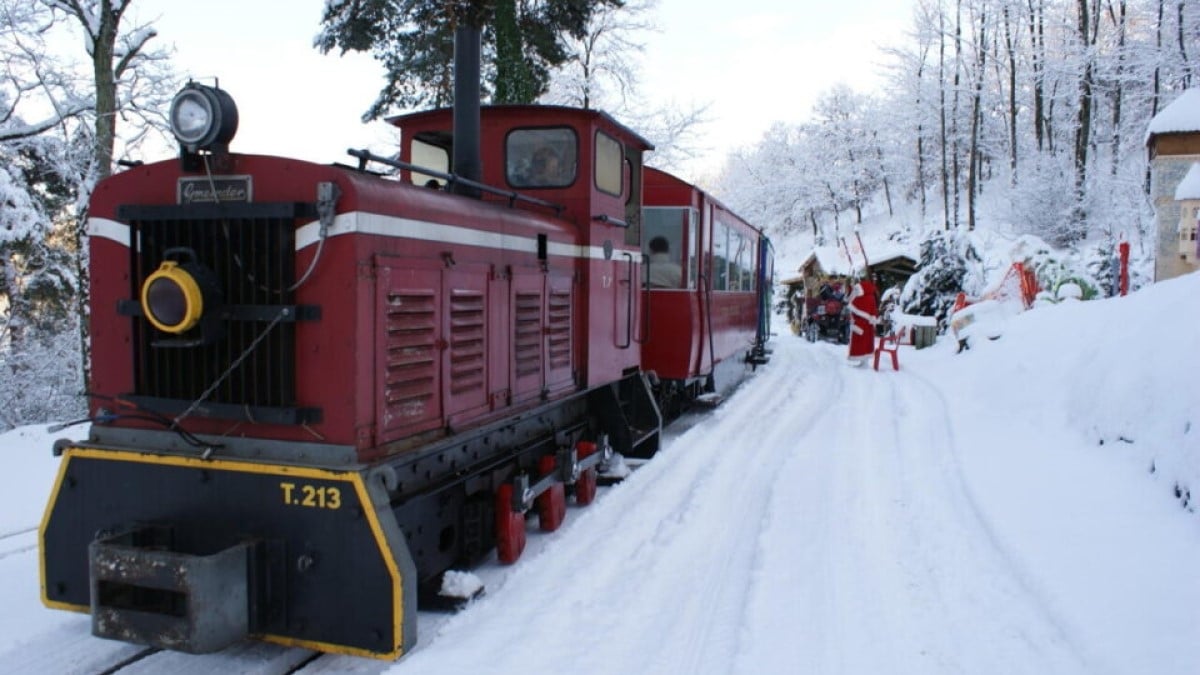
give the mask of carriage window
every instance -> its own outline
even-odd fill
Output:
[[[410,163],[442,173],[449,173],[449,153],[445,148],[424,142],[418,139],[413,139],[410,146]],[[413,184],[441,187],[445,181],[423,173],[412,171],[410,175]]]
[[[730,268],[730,290],[750,290],[751,278],[749,260],[750,260],[749,241],[741,232],[731,232],[731,240],[732,258]]]
[[[611,137],[601,132],[597,132],[595,139],[595,183],[597,188],[602,191],[615,196],[620,196],[622,192],[622,152],[620,143]]]
[[[683,276],[684,231],[689,219],[689,210],[675,207],[648,207],[643,210],[643,253],[647,256],[645,268],[645,282],[651,288],[681,288]]]
[[[712,274],[712,289],[721,291],[729,289],[729,277],[728,273],[729,261],[729,232],[727,226],[719,221],[713,223],[712,262],[713,269]]]
[[[577,174],[577,140],[573,129],[562,127],[557,128],[519,129],[509,133],[506,139],[506,176],[508,183],[514,187],[533,188],[566,187],[574,182]]]

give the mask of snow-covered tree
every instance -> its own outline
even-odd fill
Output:
[[[640,91],[639,60],[644,51],[645,40],[650,33],[658,31],[652,17],[659,0],[626,0],[621,4],[598,4],[581,36],[567,36],[565,43],[567,58],[552,74],[548,89],[539,100],[545,103],[604,110],[637,131],[654,144],[655,150],[646,161],[653,166],[669,170],[699,154],[699,129],[706,120],[708,105],[700,102],[671,101],[649,109]]]
[[[166,106],[178,85],[169,68],[166,53],[147,48],[155,32],[147,25],[124,27],[120,24],[132,0],[0,0],[0,53],[4,53],[0,86],[0,199],[0,361],[8,370],[0,388],[0,406],[9,412],[1,424],[31,420],[15,411],[42,410],[68,399],[38,389],[35,383],[23,384],[22,375],[53,385],[62,396],[75,395],[82,389],[82,357],[87,352],[85,206],[95,182],[113,171],[115,157],[123,156],[165,126]],[[80,69],[74,52],[61,49],[80,37],[89,68]],[[65,334],[76,347],[73,355],[62,353]],[[65,412],[42,414],[41,419]]]
[[[905,313],[936,317],[943,330],[959,293],[975,290],[966,288],[972,265],[977,267],[981,260],[967,238],[952,232],[933,230],[920,242],[920,254],[919,269],[909,280],[902,291],[899,303]]]

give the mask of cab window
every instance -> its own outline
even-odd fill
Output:
[[[449,173],[449,153],[447,149],[415,138],[411,141],[410,150],[410,163],[419,166],[427,168],[440,173]],[[433,187],[441,187],[446,181],[417,171],[410,172],[411,181],[415,184]]]
[[[506,179],[511,186],[519,188],[552,188],[569,186],[575,181],[577,173],[577,139],[573,129],[566,127],[518,129],[509,133],[506,139],[505,155]]]
[[[597,132],[595,139],[595,186],[601,191],[616,196],[620,196],[622,192],[623,177],[622,166],[622,151],[620,143],[615,139],[602,132]]]

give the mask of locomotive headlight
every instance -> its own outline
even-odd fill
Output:
[[[199,281],[184,267],[173,261],[164,261],[157,270],[147,277],[142,287],[141,304],[145,316],[155,327],[164,332],[175,334],[180,334],[192,328],[200,321],[204,311],[204,294]]]
[[[221,89],[190,82],[173,99],[169,115],[170,126],[178,142],[190,152],[201,150],[211,150],[215,146],[226,146],[236,133],[238,122],[237,108],[229,94]]]

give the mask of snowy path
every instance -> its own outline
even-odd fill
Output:
[[[836,374],[838,384],[828,399],[829,412],[810,428],[792,426],[795,451],[779,477],[790,489],[779,489],[770,511],[773,520],[761,531],[765,561],[752,594],[754,613],[745,627],[748,649],[733,665],[738,672],[763,672],[783,654],[804,673],[932,673],[1097,672],[1084,663],[1055,620],[990,536],[988,527],[964,487],[947,407],[939,392],[909,370],[892,374],[830,366],[841,354],[806,352],[807,367]],[[771,630],[772,624],[787,618],[790,610],[794,635]],[[866,411],[872,414],[862,424],[849,422]]]
[[[155,652],[88,636],[88,616],[43,610],[37,602],[34,510],[0,521],[0,576],[24,581],[0,586],[0,601],[25,613],[0,614],[0,673],[99,672],[132,659],[120,672],[393,673],[750,674],[1139,673],[1156,663],[1177,665],[1173,672],[1196,672],[1193,607],[1200,588],[1175,566],[1200,552],[1191,523],[1125,465],[1085,452],[1069,432],[1034,421],[1036,401],[1004,410],[1012,419],[989,423],[974,379],[937,370],[970,362],[934,352],[903,351],[901,372],[846,368],[842,348],[781,336],[772,360],[723,405],[685,430],[675,429],[661,454],[587,508],[571,506],[564,528],[550,535],[531,530],[527,554],[511,568],[489,563],[477,570],[489,593],[458,615],[421,613],[418,649],[396,664],[249,643],[204,658]],[[1085,502],[1061,487],[1080,474],[1104,489],[1104,500]],[[1128,582],[1148,572],[1164,582],[1136,585]],[[1185,626],[1168,634],[1140,628],[1146,626]],[[1120,556],[1122,546],[1136,548],[1140,557]]]

